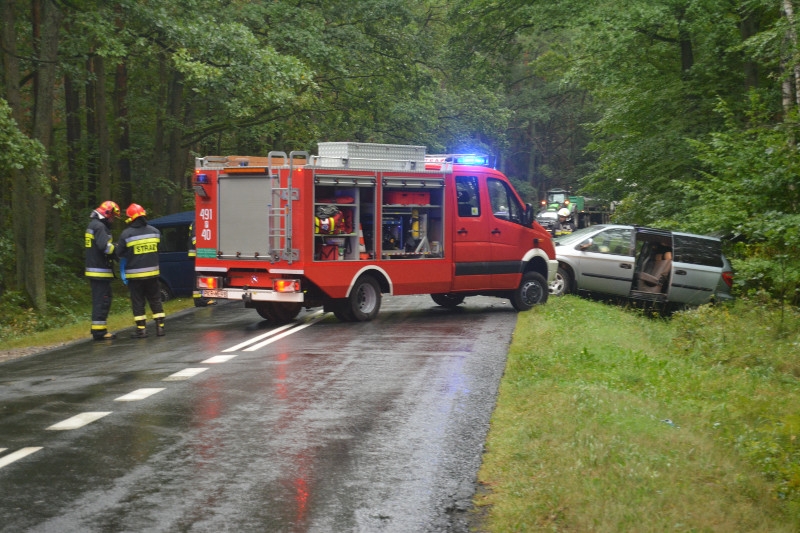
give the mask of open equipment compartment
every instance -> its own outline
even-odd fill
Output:
[[[443,258],[444,254],[442,243],[444,234],[444,181],[439,179],[391,177],[383,179],[382,210],[382,230],[381,259],[426,258]]]
[[[322,261],[337,260],[366,260],[374,257],[374,225],[376,176],[351,176],[317,173],[314,178],[314,233],[315,247],[314,260]]]

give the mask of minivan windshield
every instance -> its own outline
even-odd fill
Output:
[[[595,233],[607,227],[604,225],[594,225],[575,231],[571,233],[560,236],[553,239],[555,246],[564,246],[574,244],[585,240],[589,234]]]

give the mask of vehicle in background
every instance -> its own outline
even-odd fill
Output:
[[[665,308],[676,308],[699,305],[716,300],[728,300],[733,298],[730,292],[733,276],[729,263],[722,253],[720,240],[713,237],[643,227],[620,225],[595,225],[555,239],[558,268],[555,280],[550,285],[550,293],[555,296],[571,293],[583,293],[591,295],[618,297],[630,300],[660,304]]]
[[[545,199],[541,201],[541,209],[536,220],[555,236],[555,228],[557,224],[557,212],[564,207],[571,213],[568,219],[576,230],[599,224],[606,224],[610,222],[610,218],[614,210],[614,203],[605,201],[595,198],[577,195],[572,195],[564,189],[556,188],[547,190]],[[549,226],[545,226],[542,221],[548,222],[552,219],[553,221]]]
[[[555,233],[558,221],[558,215],[556,210],[546,209],[538,213],[536,217],[536,221],[546,230],[552,235],[555,236]]]
[[[192,297],[195,281],[194,258],[189,256],[189,251],[191,243],[191,226],[194,221],[194,211],[186,211],[148,220],[149,224],[160,230],[161,236],[159,247],[160,274],[159,278],[162,300],[166,301],[176,297]]]

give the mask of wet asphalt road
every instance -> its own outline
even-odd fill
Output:
[[[468,297],[464,308],[452,312],[438,307],[426,296],[385,298],[379,318],[370,323],[340,323],[330,314],[302,312],[295,325],[279,330],[239,304],[225,304],[167,317],[167,337],[136,340],[124,337],[101,343],[85,342],[0,365],[0,532],[230,531],[241,532],[384,532],[465,531],[483,445],[517,315],[506,300]]]

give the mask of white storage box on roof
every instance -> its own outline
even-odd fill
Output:
[[[425,146],[379,144],[369,143],[339,142],[323,142],[318,144],[319,157],[344,158],[352,158],[378,160],[382,159],[389,160],[407,160],[420,163],[424,163],[426,150]]]
[[[324,168],[361,169],[372,169],[404,171],[424,170],[426,148],[422,146],[342,142],[329,142],[327,143],[319,143],[319,155],[312,158],[312,165]]]

